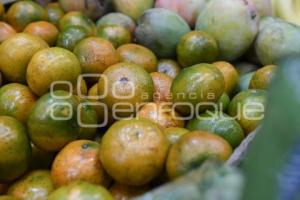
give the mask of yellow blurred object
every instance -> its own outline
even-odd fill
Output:
[[[272,0],[272,4],[273,12],[274,16],[276,16],[295,24],[300,25],[300,0]]]

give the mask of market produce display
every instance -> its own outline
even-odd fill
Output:
[[[223,177],[231,176],[236,181],[228,186],[242,189],[236,184],[241,182],[239,173],[223,165],[244,140],[261,126],[268,103],[269,89],[279,70],[281,60],[290,56],[300,56],[300,5],[291,0],[284,1],[276,0],[94,0],[89,1],[79,0],[37,1],[23,0],[4,5],[0,2],[0,199],[35,200],[104,200],[155,199],[155,194],[164,199],[182,199],[180,189],[166,197],[161,192],[147,193],[174,181],[174,186],[161,187],[163,192],[188,181],[185,185],[192,193],[190,199],[218,200],[212,191],[229,181]],[[191,182],[204,182],[208,185],[196,189]],[[229,200],[239,200],[236,195],[229,194]],[[194,171],[194,179],[188,173],[200,168],[200,173]]]

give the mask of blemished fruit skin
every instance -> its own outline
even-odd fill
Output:
[[[41,50],[49,47],[47,43],[39,37],[26,33],[20,33],[11,37],[3,42],[0,46],[0,69],[5,79],[10,82],[21,83],[26,83],[26,73],[27,67],[31,59],[35,53]]]
[[[253,90],[248,90],[238,93],[232,100],[230,104],[228,109],[228,113],[230,116],[235,118],[236,120],[241,126],[246,134],[248,134],[255,130],[261,123],[264,117],[264,113],[266,108],[267,98],[267,92],[264,90],[257,90],[251,89]]]
[[[0,138],[1,136],[0,145],[0,182],[8,182],[13,181],[18,178],[25,173],[29,166],[30,161],[31,157],[31,148],[29,139],[27,135],[25,127],[19,122],[15,119],[11,117],[7,116],[0,116]]]
[[[81,68],[80,63],[75,55],[71,52],[62,48],[56,47],[48,48],[38,52],[32,58],[28,66],[27,71],[27,82],[32,91],[39,96],[41,96],[49,91],[52,84],[56,81],[67,81],[72,84],[73,88],[77,85],[77,79],[81,72]],[[69,89],[67,85],[63,84],[57,84],[54,88],[54,90],[60,89],[65,90]]]
[[[180,40],[177,46],[177,58],[182,67],[187,67],[201,63],[209,63],[213,62],[217,60],[219,54],[219,50],[218,45],[215,39],[210,35],[204,32],[200,31],[193,31],[184,35]]]
[[[82,40],[88,37],[88,31],[84,28],[80,26],[70,26],[68,27],[67,27],[62,31],[59,34],[56,42],[56,46],[59,47],[67,49],[71,51],[73,51],[73,50],[78,43]]]
[[[12,84],[7,84],[0,88],[0,115],[4,115],[11,116],[15,118],[22,123],[25,124],[30,113],[32,108],[36,102],[37,98],[29,88],[29,87],[21,84],[15,83],[10,83]]]
[[[36,103],[30,114],[27,124],[28,132],[31,140],[36,146],[42,150],[50,152],[56,152],[62,149],[68,143],[77,139],[79,135],[80,128],[77,122],[77,111],[78,101],[75,96],[68,97],[69,93],[65,91],[59,90],[53,92],[53,94],[48,93],[41,97]]]
[[[48,200],[113,200],[113,198],[109,192],[103,187],[99,185],[96,185],[82,181],[76,181],[66,186],[63,186],[57,189],[53,192],[51,194],[48,198]]]
[[[225,89],[225,85],[224,78],[222,74],[219,69],[214,66],[210,64],[199,64],[184,69],[179,73],[173,81],[171,88],[171,90],[173,101],[176,105],[175,108],[181,113],[185,115],[192,113],[201,112],[207,109],[208,104],[212,103],[216,103],[223,93]]]
[[[154,5],[154,0],[129,0],[131,1],[125,0],[112,0],[113,4],[114,7],[117,12],[120,12],[127,15],[137,21],[144,12],[145,11],[153,7]]]
[[[251,1],[245,0],[210,0],[206,5],[199,15],[196,24],[196,30],[200,30],[208,33],[212,35],[217,41],[219,45],[220,51],[220,59],[228,61],[232,61],[238,58],[246,52],[249,48],[254,40],[257,33],[258,32],[259,16],[258,12]]]
[[[12,26],[4,22],[0,22],[0,44],[10,37],[16,34],[16,32]]]
[[[59,21],[59,23],[58,25],[60,30],[62,31],[66,28],[70,26],[80,26],[84,28],[85,28],[88,33],[89,36],[95,36],[97,32],[97,30],[96,26],[93,21],[84,15],[83,13],[75,11],[74,11],[66,13]]]
[[[250,83],[249,88],[252,89],[260,89],[264,90],[268,89],[268,88],[276,73],[277,66],[273,65],[269,65],[262,67],[263,68],[257,70],[252,77]]]
[[[35,22],[28,24],[25,28],[23,32],[25,32],[33,35],[38,36],[44,40],[50,45],[48,46],[53,46],[56,42],[59,32],[59,30],[52,24],[48,22],[44,21],[38,21],[40,22]]]
[[[99,19],[96,23],[97,27],[98,28],[109,25],[115,25],[122,26],[128,30],[132,35],[134,35],[135,27],[136,29],[136,24],[134,20],[128,16],[124,14],[115,12],[116,13],[110,13],[106,15],[105,15]]]
[[[26,175],[21,179],[16,182],[11,186],[10,187],[8,191],[8,194],[12,196],[16,199],[40,200],[45,199],[49,196],[52,191],[54,191],[54,186],[51,179],[50,171],[46,170],[37,170],[31,172]]]
[[[156,0],[155,7],[158,8],[164,8],[172,10],[176,12],[184,18],[192,28],[193,26],[194,28],[196,20],[201,10],[205,5],[205,0]]]
[[[260,61],[264,65],[270,65],[274,64],[281,59],[291,55],[298,55],[300,52],[300,40],[298,39],[300,36],[300,27],[285,21],[278,19],[276,19],[271,22],[265,24],[261,29],[258,35],[254,45],[257,55]]]
[[[37,21],[42,21],[47,19],[47,14],[45,10],[45,9],[35,2],[31,1],[20,1],[16,3],[15,3],[11,6],[7,12],[6,17],[7,20],[9,24],[13,26],[16,31],[21,32],[29,23]]]
[[[120,46],[117,50],[118,53],[122,62],[127,62],[136,64],[142,67],[148,72],[150,73],[156,71],[157,63],[157,58],[153,52],[145,47],[135,44],[127,44]]]
[[[172,11],[166,9],[160,8],[153,8],[155,9],[150,9],[146,11],[138,21],[138,25],[135,32],[137,41],[140,44],[150,49],[160,58],[171,58],[176,56],[176,46],[182,36],[190,31],[190,27],[179,15]]]
[[[74,53],[77,57],[81,64],[82,72],[85,73],[89,73],[100,74],[104,72],[107,68],[113,65],[118,63],[120,61],[119,56],[116,50],[112,44],[108,41],[104,39],[95,37],[89,37],[79,42],[74,49]]]
[[[232,149],[229,143],[220,136],[205,132],[201,131],[194,131],[186,134],[181,137],[177,143],[172,146],[169,152],[167,160],[166,167],[169,178],[174,179],[178,177],[199,166],[208,159],[216,159],[221,161],[225,161],[229,158],[232,153]]]
[[[189,132],[189,130],[184,128],[176,127],[170,127],[165,129],[164,128],[163,132],[165,136],[166,136],[170,143],[172,145],[178,142],[181,137]]]
[[[137,107],[144,104],[144,103],[151,102],[153,98],[154,88],[153,82],[151,77],[149,73],[144,69],[136,64],[122,62],[114,65],[105,70],[103,74],[105,78],[100,78],[98,84],[98,91],[100,95],[107,94],[100,100],[108,106],[109,110],[114,111],[117,117],[127,117],[131,116],[133,112],[135,112]],[[123,109],[123,112],[119,111]],[[128,112],[125,110],[130,110]]]
[[[137,118],[143,118],[148,119],[159,125],[159,126],[163,128],[176,127],[184,127],[185,123],[183,119],[181,119],[179,114],[172,108],[172,104],[170,103],[162,102],[152,103],[154,102],[146,104],[138,111],[137,116]]]
[[[174,79],[179,73],[181,71],[181,67],[175,60],[169,59],[162,59],[158,61],[157,68],[157,72],[160,72],[165,74],[169,76]]]
[[[46,8],[47,15],[49,22],[50,22],[55,25],[58,26],[58,23],[61,17],[62,18],[64,16],[64,12],[58,3],[50,3],[46,6],[45,10]]]
[[[220,62],[216,62],[212,64],[217,67],[222,73],[224,77],[225,83],[225,92],[228,94],[232,94],[233,91],[236,87],[238,85],[239,75],[237,71],[234,66],[227,62],[219,61]]]
[[[154,90],[153,101],[156,102],[168,102],[172,101],[171,91],[171,87],[173,80],[171,77],[161,72],[154,72],[150,74],[152,78],[154,86]]]
[[[53,163],[51,170],[51,174],[55,187],[60,187],[64,185],[67,185],[75,181],[84,181],[89,182],[95,184],[99,184],[106,188],[109,184],[111,179],[106,173],[103,168],[99,158],[102,156],[99,153],[100,145],[96,142],[88,140],[78,140],[70,143],[61,150],[56,157]]]
[[[127,29],[122,26],[114,25],[106,25],[108,26],[103,26],[99,28],[98,27],[98,31],[97,36],[107,40],[111,42],[114,46],[116,48],[125,44],[131,43],[133,39],[131,33]]]
[[[195,118],[189,121],[186,128],[190,130],[191,131],[198,130],[205,131],[210,133],[219,135],[231,144],[232,148],[236,148],[242,141],[244,138],[244,132],[242,128],[235,120],[235,119],[230,118],[227,114],[220,112],[216,112],[211,114],[206,113],[199,116],[199,118]]]
[[[145,185],[155,178],[163,169],[169,145],[169,142],[162,132],[158,125],[147,119],[132,119],[130,120],[121,120],[112,125],[104,135],[100,145],[100,158],[105,170],[117,181],[120,183],[133,186],[140,186]]]

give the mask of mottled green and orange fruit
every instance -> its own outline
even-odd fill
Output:
[[[58,26],[58,23],[60,19],[64,16],[64,12],[60,6],[59,4],[54,2],[55,3],[49,3],[46,7],[47,17],[49,21],[50,22],[55,25]]]
[[[204,32],[200,31],[193,31],[184,35],[180,40],[177,46],[177,58],[182,67],[188,67],[196,64],[205,63],[209,63],[214,62],[218,58],[219,52],[218,45],[215,39],[210,35]]]
[[[0,44],[10,37],[16,34],[16,32],[12,26],[4,22],[0,22]]]
[[[222,73],[224,77],[225,83],[225,92],[230,95],[237,86],[239,81],[239,75],[237,71],[233,65],[227,62],[222,61],[218,61],[220,62],[216,62],[212,64],[217,67]]]
[[[121,120],[112,125],[104,135],[101,142],[100,149],[100,158],[105,170],[118,182],[122,184],[134,186],[140,186],[145,185],[158,176],[163,169],[169,146],[169,142],[162,132],[159,126],[147,119],[133,119],[129,120]]]
[[[173,79],[169,76],[161,72],[154,72],[150,74],[152,78],[154,86],[154,93],[153,98],[154,102],[168,102],[172,101],[171,91],[171,87]]]
[[[268,89],[269,86],[274,77],[276,72],[277,66],[273,65],[269,65],[262,67],[263,68],[257,70],[253,75],[250,82],[249,88],[252,89],[260,89],[264,90]]]
[[[32,108],[35,103],[37,99],[37,98],[29,88],[30,87],[20,84],[16,83],[13,83],[5,85],[4,86],[0,88],[0,115],[6,115],[11,116],[15,118],[21,122],[21,123],[26,124],[27,120]]]
[[[144,12],[145,11],[153,7],[154,5],[154,0],[130,0],[132,1],[124,0],[114,0],[112,1],[116,11],[119,12],[120,12],[129,16],[135,20],[137,21],[142,15]]]
[[[75,181],[86,181],[95,184],[101,184],[104,188],[108,186],[111,180],[104,170],[100,161],[101,154],[99,152],[100,145],[96,142],[88,140],[78,140],[70,143],[61,150],[56,157],[53,163],[51,171],[52,179],[56,187],[60,187],[68,184]]]
[[[123,185],[119,183],[115,183],[110,187],[109,192],[111,193],[115,200],[128,200],[141,195],[147,192],[150,189],[146,186],[139,187]]]
[[[175,78],[179,73],[181,71],[181,67],[175,60],[169,59],[162,59],[158,61],[157,68],[157,72],[160,72],[165,74],[171,77],[171,78]]]
[[[72,84],[74,88],[77,84],[77,79],[81,72],[81,67],[79,62],[75,55],[71,52],[67,50],[56,47],[48,48],[40,51],[33,56],[28,66],[27,71],[27,81],[29,86],[34,93],[40,96],[46,93],[50,90],[51,84],[57,81],[67,81]],[[68,90],[69,88],[65,83],[60,85],[56,85],[55,88],[56,90],[61,89]]]
[[[44,21],[40,21],[38,22],[33,22],[26,26],[23,32],[25,32],[39,37],[46,41],[50,46],[53,46],[56,42],[59,32],[57,28],[52,24],[48,22]]]
[[[163,132],[169,141],[172,145],[178,142],[178,141],[181,137],[189,132],[189,130],[184,128],[176,127],[171,127],[164,129]]]
[[[50,171],[44,170],[38,170],[30,172],[21,179],[11,185],[8,191],[8,194],[12,196],[13,198],[18,199],[39,200],[43,199],[47,199],[53,190],[54,192],[54,186],[51,179]]]
[[[88,32],[84,27],[80,26],[69,26],[67,27],[59,33],[56,44],[57,47],[59,47],[67,49],[70,51],[73,51],[75,47],[79,42],[85,38],[87,38],[89,34],[88,33]]]
[[[225,88],[225,83],[223,75],[218,68],[213,65],[209,64],[199,64],[184,69],[179,73],[173,81],[171,89],[173,102],[177,104],[176,109],[181,113],[186,115],[192,112],[202,112],[209,108],[212,104],[217,102],[224,92]]]
[[[114,65],[105,70],[103,74],[105,78],[100,78],[98,84],[98,89],[99,95],[105,96],[100,100],[108,106],[109,110],[112,110],[115,114],[115,116],[122,117],[127,117],[133,115],[136,111],[137,107],[147,102],[151,102],[153,98],[154,88],[152,79],[149,73],[143,68],[135,64],[122,62]]]
[[[131,43],[133,39],[131,34],[127,29],[122,26],[112,25],[106,25],[108,26],[103,26],[99,28],[98,27],[98,31],[97,36],[98,36],[111,42],[114,46],[116,48],[125,44]]]
[[[216,159],[222,161],[226,161],[230,157],[232,153],[232,149],[229,143],[221,137],[213,134],[201,131],[194,131],[186,134],[181,137],[178,142],[171,147],[167,160],[166,166],[169,178],[173,179],[186,173],[193,169],[198,167],[208,159]]]
[[[139,110],[137,114],[137,118],[141,118],[148,119],[159,125],[161,128],[178,127],[184,127],[185,123],[184,121],[176,111],[172,108],[172,104],[170,103],[162,102],[158,102],[156,103],[149,103],[145,105]]]
[[[121,26],[127,29],[132,35],[133,37],[136,26],[135,22],[133,19],[126,15],[121,13],[116,12],[114,13],[109,13],[105,15],[98,20],[96,24],[98,29],[101,27],[105,26],[109,26],[114,25]]]
[[[0,139],[1,137],[0,144],[0,182],[2,183],[9,182],[13,181],[21,176],[25,173],[29,166],[31,157],[31,148],[30,143],[25,127],[19,122],[15,119],[11,117],[7,116],[0,116]]]
[[[52,93],[48,93],[43,96],[37,101],[30,114],[28,119],[27,126],[28,131],[31,141],[40,149],[49,152],[56,152],[62,149],[66,145],[71,142],[75,140],[79,137],[79,133],[80,127],[77,121],[77,117],[78,99],[73,95],[69,96],[69,92],[59,90]]]
[[[10,25],[12,25],[16,31],[21,32],[26,26],[32,22],[38,21],[42,21],[47,19],[47,14],[45,10],[45,9],[35,2],[31,1],[20,1],[15,3],[8,9],[8,10],[6,14],[6,19]]]
[[[70,26],[80,26],[84,28],[85,28],[88,33],[89,36],[94,36],[97,34],[97,30],[96,26],[93,21],[84,15],[80,12],[73,11],[65,14],[59,21],[59,29],[62,31],[66,28]]]
[[[21,83],[26,83],[26,72],[28,64],[35,53],[41,50],[49,47],[47,43],[39,37],[26,33],[20,33],[11,37],[3,42],[0,46],[0,69],[5,79],[10,82]]]
[[[101,74],[102,73],[109,67],[112,65],[117,64],[119,61],[119,56],[116,50],[112,44],[108,41],[101,38],[94,37],[90,37],[81,41],[76,45],[74,49],[74,53],[77,57],[81,64],[82,72],[85,73]]]
[[[266,107],[267,96],[267,92],[264,90],[259,90],[251,89],[253,90],[248,90],[238,93],[232,100],[229,106],[228,110],[228,114],[232,117],[234,117],[244,130],[245,134],[248,134],[255,130],[260,124],[263,120]]]
[[[99,200],[113,200],[113,198],[109,192],[103,187],[99,185],[95,185],[87,182],[81,181],[77,181],[65,186],[63,186],[57,189],[49,196],[48,200]]]
[[[142,67],[147,71],[149,72],[153,72],[156,71],[157,63],[157,58],[153,52],[145,47],[135,44],[127,44],[118,48],[117,50],[120,56],[122,62],[134,63]]]
[[[105,123],[106,120],[106,126],[112,124],[114,120],[113,119],[111,112],[109,110],[105,110],[106,106],[100,99],[98,93],[98,84],[96,83],[89,89],[88,94],[88,99],[90,102],[98,104],[98,105],[92,105],[92,106],[95,110],[97,113],[98,124],[100,124]],[[99,105],[100,103],[102,105]]]

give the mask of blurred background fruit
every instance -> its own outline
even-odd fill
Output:
[[[116,25],[108,25],[106,26],[101,26],[98,30],[97,36],[101,38],[105,39],[111,42],[114,46],[116,48],[125,44],[132,43],[132,36],[130,32],[125,27]]]
[[[146,11],[143,15],[138,22],[138,25],[136,29],[136,38],[138,43],[150,49],[160,58],[171,58],[176,56],[176,46],[182,36],[190,31],[190,27],[188,25],[179,15],[172,11],[166,9],[160,8],[151,9]]]
[[[8,10],[6,16],[7,21],[13,26],[16,31],[21,32],[28,24],[32,22],[46,20],[47,18],[47,14],[45,9],[38,4],[32,1],[20,1],[18,2],[13,4]]]
[[[0,22],[0,44],[10,37],[16,34],[16,32],[12,26],[4,22]]]
[[[47,15],[47,17],[49,21],[50,22],[57,26],[58,26],[58,23],[60,19],[64,16],[64,12],[58,3],[51,3],[47,5],[45,9],[46,9]]]

